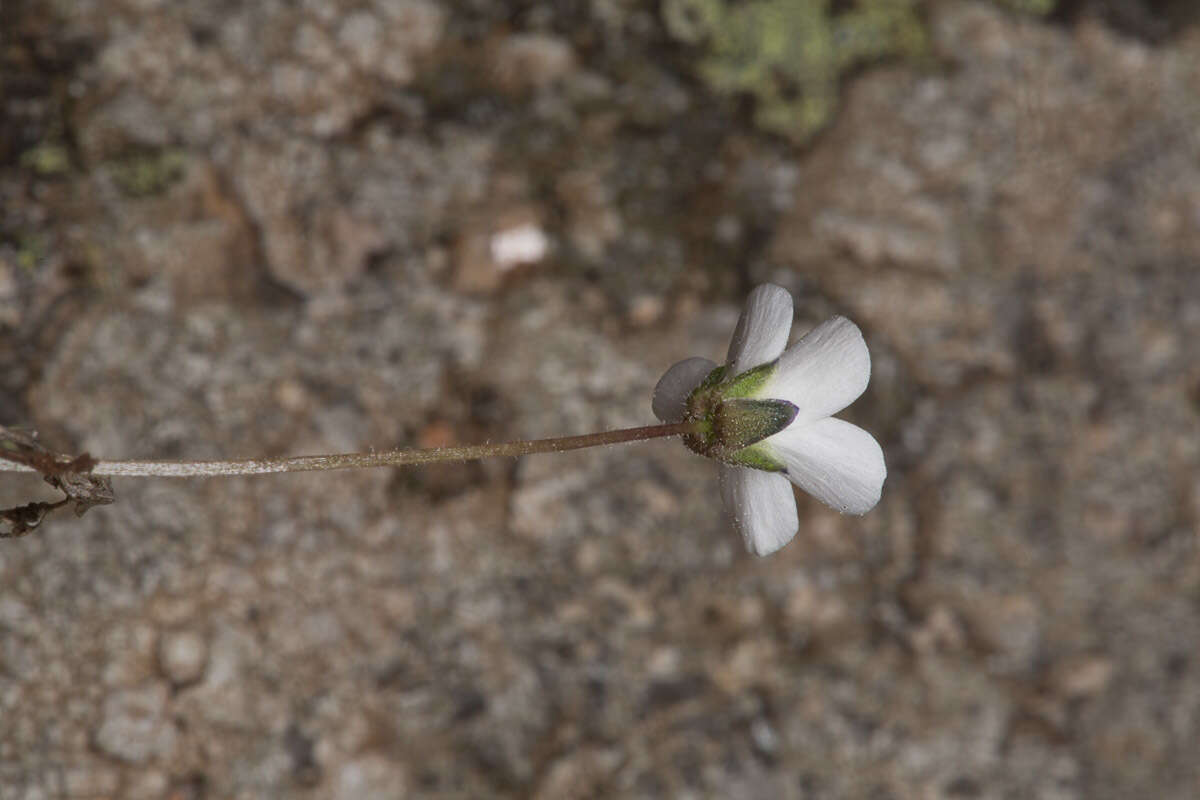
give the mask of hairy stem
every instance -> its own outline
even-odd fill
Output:
[[[422,449],[402,449],[374,452],[215,461],[135,461],[131,460],[97,461],[90,471],[91,475],[133,477],[175,477],[230,476],[412,465],[440,462],[459,462],[494,457],[512,457],[540,453],[551,453],[628,442],[683,435],[692,432],[692,423],[677,423],[616,430],[568,437]],[[0,450],[0,472],[36,472],[33,468],[5,458]]]

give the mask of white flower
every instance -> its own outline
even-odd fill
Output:
[[[685,444],[700,454],[718,459],[720,483],[724,504],[749,551],[761,556],[778,550],[793,538],[798,527],[797,509],[789,480],[831,507],[844,513],[864,514],[878,503],[886,471],[882,450],[876,440],[861,428],[831,416],[850,404],[865,391],[870,375],[870,356],[858,326],[841,316],[826,320],[785,351],[793,316],[791,295],[781,287],[768,284],[757,287],[750,295],[733,336],[725,366],[695,357],[675,364],[662,376],[654,391],[652,405],[655,415],[664,422],[694,421],[698,432],[685,436]]]

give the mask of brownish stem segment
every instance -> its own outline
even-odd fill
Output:
[[[403,449],[375,452],[215,461],[97,461],[90,471],[92,475],[138,477],[181,477],[230,476],[412,465],[446,462],[459,462],[494,457],[514,457],[539,453],[551,453],[614,444],[683,435],[692,432],[693,424],[687,422],[608,431],[568,437],[422,449]],[[34,471],[30,467],[4,459],[0,451],[0,471]]]

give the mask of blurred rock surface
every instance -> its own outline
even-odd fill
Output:
[[[1200,159],[1196,31],[1147,46],[1090,21],[1061,29],[972,3],[935,3],[930,28],[943,68],[872,67],[852,82],[834,128],[803,154],[726,116],[655,47],[655,14],[611,2],[563,13],[543,4],[510,21],[488,4],[317,0],[226,5],[86,0],[50,28],[29,19],[17,27],[62,74],[22,84],[30,94],[0,152],[42,155],[0,166],[0,416],[103,457],[223,457],[566,434],[649,422],[649,393],[663,368],[688,355],[722,356],[746,286],[770,278],[795,291],[798,331],[840,312],[861,323],[875,358],[872,388],[847,414],[880,436],[891,471],[881,506],[865,518],[843,518],[802,497],[798,539],[770,560],[748,558],[720,513],[713,468],[671,441],[423,472],[269,476],[237,481],[117,481],[118,502],[0,548],[0,796],[573,796],[1186,798],[1200,785],[1200,665],[1193,646],[1200,627],[1200,358]],[[491,237],[530,224],[552,242],[536,265],[496,273]],[[69,144],[61,160],[24,148],[30,130]],[[0,501],[34,490],[33,481],[4,478]]]

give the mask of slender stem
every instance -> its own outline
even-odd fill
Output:
[[[493,457],[513,457],[531,454],[559,452],[605,445],[683,435],[692,431],[692,424],[687,422],[600,432],[569,437],[423,449],[402,449],[374,452],[215,461],[97,461],[90,474],[104,476],[143,476],[166,477],[229,476],[411,465],[441,462],[458,462]],[[36,470],[23,464],[6,460],[0,450],[0,471],[31,472]]]

